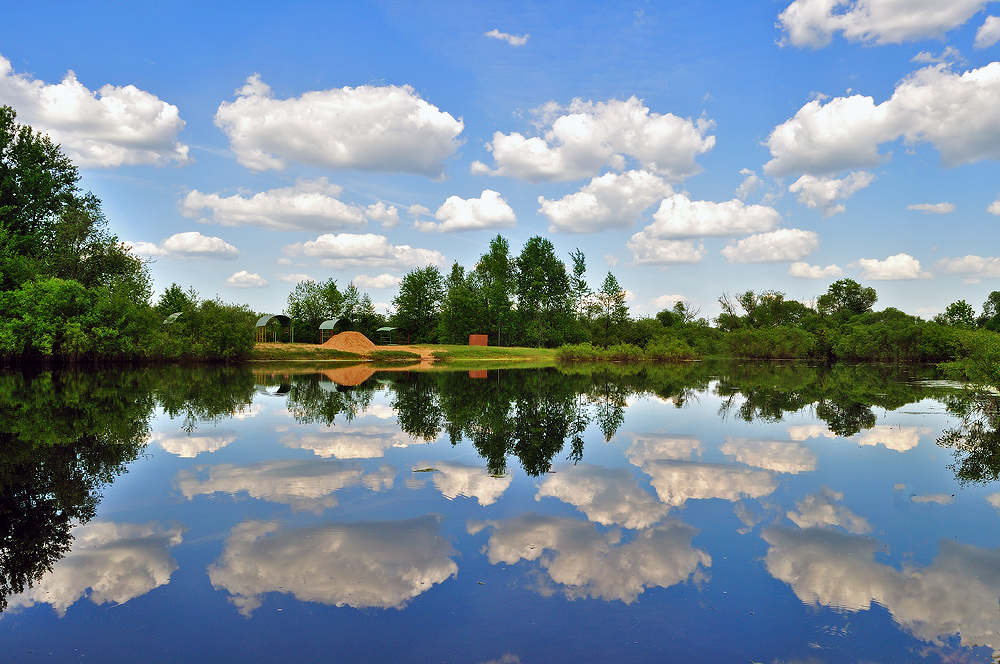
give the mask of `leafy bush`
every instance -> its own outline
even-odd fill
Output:
[[[688,360],[697,359],[697,355],[691,347],[684,341],[680,339],[664,337],[661,337],[656,339],[648,345],[645,352],[647,357],[652,360],[662,362],[679,362]]]

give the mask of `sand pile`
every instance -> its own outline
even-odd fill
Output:
[[[364,335],[358,332],[352,331],[345,331],[334,336],[321,345],[327,347],[342,351],[364,354],[377,349],[376,345]]]
[[[355,386],[360,385],[374,374],[375,370],[365,365],[356,365],[354,366],[328,370],[321,373],[334,382],[343,386]]]

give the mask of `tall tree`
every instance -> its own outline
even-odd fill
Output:
[[[473,277],[481,292],[482,301],[486,308],[483,321],[494,345],[509,345],[509,331],[513,315],[513,297],[516,289],[515,266],[510,254],[509,242],[498,234],[490,243],[488,252],[481,257],[474,270]]]
[[[306,280],[298,283],[289,295],[285,312],[291,319],[296,332],[296,337],[302,341],[317,343],[320,337],[319,326],[323,321],[340,317],[343,306],[343,296],[337,287],[335,280],[331,278],[321,282]]]
[[[611,272],[608,272],[600,290],[597,294],[598,312],[598,326],[602,334],[601,344],[607,345],[612,342],[614,329],[628,320],[628,310],[625,291]]]
[[[877,300],[877,294],[874,288],[868,287],[863,287],[857,282],[851,279],[842,279],[832,283],[826,294],[819,297],[817,301],[817,309],[821,314],[844,318],[848,318],[865,313],[871,312],[873,306]]]
[[[556,257],[552,243],[548,240],[539,236],[534,236],[528,240],[515,262],[517,269],[517,287],[518,309],[525,331],[525,341],[531,345],[540,346],[555,346],[561,344],[565,338],[570,321],[570,285],[565,265]]]
[[[444,293],[443,279],[437,267],[429,266],[420,269],[413,269],[404,276],[401,282],[399,293],[393,301],[396,310],[393,318],[395,326],[409,332],[411,343],[434,343],[438,338],[438,318]]]

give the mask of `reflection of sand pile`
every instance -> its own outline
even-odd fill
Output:
[[[374,374],[375,370],[366,365],[355,365],[349,367],[339,368],[323,371],[322,374],[337,384],[345,386],[356,386],[361,384]]]
[[[350,331],[345,331],[334,336],[321,345],[327,347],[343,351],[364,354],[376,349],[376,345],[372,342],[364,335],[358,332]]]

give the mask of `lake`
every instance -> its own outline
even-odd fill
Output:
[[[932,368],[698,362],[683,365],[423,373],[372,368],[166,367],[96,372],[0,374],[2,515],[0,639],[4,662],[437,662],[515,664],[566,662],[990,662],[1000,645],[1000,464],[995,397],[941,381]]]

